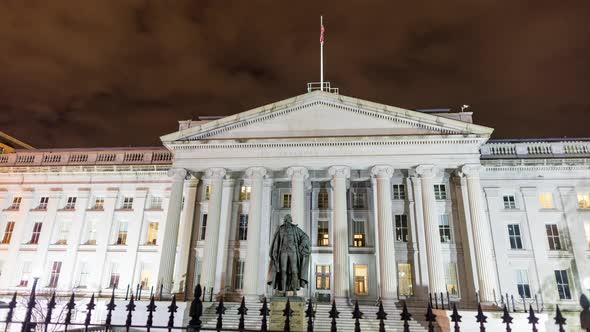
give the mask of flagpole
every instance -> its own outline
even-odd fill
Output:
[[[321,91],[325,90],[324,89],[324,85],[323,68],[323,40],[320,44],[320,57],[321,69],[320,67],[321,75],[320,81],[321,87]],[[323,28],[323,16],[320,16],[321,26],[322,30]]]

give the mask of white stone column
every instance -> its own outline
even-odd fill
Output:
[[[270,263],[270,246],[271,236],[270,232],[271,228],[271,219],[272,209],[271,205],[272,197],[272,191],[274,184],[274,180],[267,175],[263,183],[262,213],[261,220],[260,252],[259,275],[264,277],[259,278],[258,285],[258,293],[266,295],[267,285],[267,277],[268,267]]]
[[[380,292],[381,300],[390,301],[397,299],[397,271],[395,254],[394,235],[391,198],[391,177],[393,176],[394,168],[388,165],[376,165],[371,170],[371,174],[376,178],[378,215],[379,251]]]
[[[236,180],[231,178],[225,178],[223,181],[222,202],[221,207],[218,238],[218,247],[216,266],[214,293],[216,294],[225,289],[228,284],[227,282],[228,264],[228,248],[231,230],[230,229],[231,221],[233,213],[232,211],[234,204],[234,195]]]
[[[267,173],[266,169],[262,167],[251,167],[246,170],[246,177],[250,184],[251,190],[249,205],[246,257],[244,273],[244,279],[243,292],[245,296],[255,297],[259,295],[257,289],[258,279],[263,276],[258,275],[259,266],[259,262],[263,261],[260,257],[261,252],[260,247],[260,238],[262,210],[263,186],[263,180]]]
[[[291,179],[291,216],[294,224],[298,225],[305,233],[309,235],[309,225],[307,225],[305,214],[305,182],[309,175],[308,171],[305,167],[295,166],[287,169],[286,173]]]
[[[475,260],[477,268],[480,302],[494,302],[494,291],[498,291],[496,272],[496,267],[492,255],[493,252],[491,230],[484,214],[485,210],[483,204],[481,192],[482,190],[480,182],[479,175],[482,166],[478,164],[468,164],[461,167],[461,172],[466,175],[469,206],[473,236]]]
[[[206,175],[210,180],[211,192],[208,207],[208,216],[205,234],[205,241],[203,251],[203,259],[201,277],[201,284],[204,288],[209,289],[215,285],[216,264],[217,260],[218,247],[219,229],[220,223],[222,198],[223,180],[226,174],[226,170],[222,168],[210,168],[206,170]]]
[[[173,289],[173,279],[175,259],[177,247],[179,225],[182,206],[183,187],[187,172],[185,169],[173,169],[168,170],[168,174],[172,179],[172,184],[167,215],[161,249],[160,264],[158,271],[158,280],[163,286],[163,293],[169,296]]]
[[[433,165],[421,165],[416,168],[416,173],[420,176],[422,193],[422,200],[427,262],[428,266],[429,288],[429,292],[438,294],[441,292],[446,292],[445,273],[442,258],[442,246],[440,240],[438,213],[434,194],[433,179],[438,169]]]
[[[186,190],[184,206],[184,212],[182,221],[180,225],[181,227],[180,242],[178,260],[178,264],[175,264],[175,271],[174,275],[175,289],[176,292],[184,292],[187,282],[187,272],[191,243],[191,236],[193,231],[194,217],[196,198],[196,193],[199,180],[192,176],[185,182]],[[187,293],[191,293],[190,289]]]
[[[334,295],[335,299],[344,299],[349,296],[348,247],[349,243],[348,238],[348,215],[346,191],[347,189],[347,180],[350,176],[350,167],[346,166],[333,166],[328,169],[328,173],[332,178],[332,185],[334,194],[333,201],[333,232],[332,236],[333,242],[333,257]]]

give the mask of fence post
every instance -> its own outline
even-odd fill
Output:
[[[34,281],[27,305],[27,309],[25,315],[22,325],[21,331],[23,332],[31,330],[30,329],[30,325],[31,321],[32,311],[35,306],[36,301],[35,294],[36,288],[38,281],[39,278],[35,278]]]
[[[195,288],[193,301],[191,302],[190,311],[189,316],[190,314],[191,319],[187,328],[188,331],[200,331],[201,327],[201,322],[200,318],[202,315],[203,308],[201,300],[201,295],[202,289],[199,283]]]
[[[512,306],[513,312],[516,312],[516,309],[514,300],[514,296],[512,294],[511,296]]]
[[[75,307],[76,306],[74,298],[74,293],[72,293],[70,298],[67,304],[66,305],[67,311],[64,323],[65,327],[66,332],[69,324],[70,326],[72,315],[72,311]]]
[[[451,316],[451,320],[454,324],[454,331],[456,332],[460,332],[460,328],[459,324],[461,321],[462,316],[460,315],[459,314],[456,308],[456,306],[457,305],[453,304],[453,311]]]
[[[126,326],[126,330],[129,331],[129,329],[132,324],[132,315],[133,311],[135,311],[136,306],[134,303],[134,297],[132,293],[128,304],[126,306],[126,311],[128,311],[128,312],[125,325]]]
[[[213,293],[214,289],[212,286],[210,289],[210,295],[209,302],[213,302]]]
[[[4,330],[8,330],[8,328],[12,320],[14,314],[14,310],[16,306],[16,297],[17,295],[16,290],[13,295],[12,299],[8,304],[9,311],[8,312],[6,318],[6,329]]]
[[[116,307],[114,296],[114,289],[113,287],[111,298],[109,302],[106,306],[107,310],[107,314],[105,322],[106,331],[108,331],[111,329],[112,311],[114,311]]]
[[[90,302],[86,305],[87,309],[87,313],[85,319],[85,331],[87,332],[88,330],[88,325],[90,325],[91,321],[91,314],[92,310],[94,310],[96,306],[94,302],[95,301],[94,292],[91,297]]]
[[[406,302],[404,301],[403,305],[403,309],[401,315],[400,313],[401,319],[403,322],[404,320],[404,325],[403,323],[404,328],[404,332],[409,332],[409,322],[412,318],[411,319],[412,315],[409,312],[407,308]],[[427,305],[431,306],[431,302]]]
[[[313,332],[313,320],[315,317],[315,311],[313,308],[313,306],[311,298],[310,297],[308,304],[308,306],[305,312],[306,317],[308,318],[307,323],[307,332]]]
[[[335,300],[333,300],[331,309],[329,312],[329,318],[331,318],[331,332],[337,332],[337,327],[336,318],[339,318],[339,312],[338,312],[336,307]]]
[[[587,298],[585,294],[582,294],[580,298],[580,305],[581,305],[583,309],[581,313],[580,314],[580,327],[586,329],[586,331],[590,332],[590,302],[588,298]]]
[[[218,315],[217,320],[216,328],[219,332],[220,331],[223,329],[223,323],[222,323],[224,312],[225,314],[226,307],[224,307],[223,300],[223,298],[222,298],[219,303],[216,309],[216,314]]]
[[[476,317],[476,322],[479,323],[480,327],[480,332],[485,332],[485,325],[483,324],[487,323],[487,316],[485,316],[482,310],[481,305],[482,304],[478,304],[478,313]]]
[[[379,332],[384,332],[386,331],[385,328],[384,320],[386,320],[388,315],[385,311],[383,307],[382,301],[383,300],[379,299],[379,309],[377,313],[376,314],[377,318],[379,321]]]
[[[437,317],[432,311],[432,307],[429,302],[427,309],[427,313],[425,315],[426,320],[428,323],[428,332],[433,332],[435,331],[434,326],[434,322],[436,321],[436,317]]]
[[[128,299],[129,292],[130,290],[130,286],[128,283],[126,291],[125,300],[126,302]],[[114,291],[114,286],[113,289]]]
[[[506,332],[510,332],[512,331],[510,325],[511,323],[512,325],[513,318],[510,316],[509,311],[506,305],[504,305],[503,310],[503,315],[501,316],[503,325],[504,324],[506,324]]]
[[[360,310],[358,304],[358,300],[356,300],[354,309],[352,313],[352,318],[356,319],[355,320],[355,332],[361,332],[360,323],[360,319],[362,319],[363,314]]]
[[[441,304],[441,309],[444,310],[445,310],[444,303],[444,301],[443,292],[440,292]]]
[[[285,332],[289,332],[291,331],[290,322],[290,318],[293,312],[293,311],[290,306],[290,302],[289,298],[287,298],[287,302],[284,310],[283,311],[283,316],[285,316],[284,327],[283,331]]]
[[[168,306],[168,312],[170,313],[167,326],[169,328],[169,332],[174,326],[174,322],[175,314],[177,311],[178,307],[176,304],[176,296],[177,295],[173,294],[170,306]]]
[[[155,312],[157,307],[155,304],[155,300],[153,296],[153,294],[150,298],[150,302],[147,307],[146,310],[147,308],[148,315],[146,324],[147,330],[148,332],[150,331],[152,326],[153,326],[153,312]]]
[[[265,296],[263,299],[263,304],[261,309],[260,310],[260,315],[262,316],[261,325],[261,332],[267,332],[268,327],[267,326],[267,317],[269,314],[269,309],[267,303],[267,299]]]
[[[47,304],[47,312],[45,320],[45,330],[47,330],[48,326],[51,322],[52,314],[56,306],[56,302],[55,297],[56,296],[55,291],[54,291],[50,300]]]
[[[159,299],[160,301],[162,300],[163,290],[163,283],[160,283]]]
[[[240,307],[238,309],[238,314],[240,315],[239,320],[239,325],[238,330],[240,331],[244,331],[245,329],[245,314],[246,316],[248,310],[245,304],[245,298],[243,295]]]
[[[566,325],[566,318],[563,317],[560,310],[558,305],[556,305],[556,316],[554,317],[555,323],[555,324],[559,326],[559,332],[565,332],[563,325]]]
[[[529,324],[532,324],[532,332],[538,332],[537,327],[536,329],[536,324],[538,324],[538,322],[539,318],[536,317],[533,309],[531,304],[529,308],[529,312],[528,321]]]

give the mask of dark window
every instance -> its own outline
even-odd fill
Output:
[[[200,230],[200,240],[205,240],[206,231],[207,221],[207,214],[203,214],[202,219]]]
[[[393,192],[392,192],[394,201],[395,200],[401,200],[405,199],[405,189],[403,184],[395,184],[397,185],[393,185]]]
[[[238,240],[247,240],[248,222],[248,215],[244,214],[240,214],[239,224],[238,235]]]
[[[559,232],[558,228],[556,224],[546,224],[546,231],[550,250],[563,250],[560,239]]]
[[[567,272],[567,270],[555,270],[555,275],[559,297],[561,299],[571,299],[571,295],[568,277]]]
[[[520,226],[517,224],[509,224],[508,227],[509,236],[510,244],[511,249],[523,249],[521,234],[520,230]]]
[[[399,242],[408,242],[408,229],[407,216],[405,215],[395,215],[395,240]]]

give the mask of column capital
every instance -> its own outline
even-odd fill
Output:
[[[350,167],[346,166],[331,166],[328,170],[328,174],[333,177],[340,177],[349,178],[350,176]]]
[[[309,177],[309,173],[307,169],[307,168],[300,166],[293,166],[288,168],[287,167],[286,173],[288,177],[292,178],[304,180],[308,178]]]
[[[186,186],[189,187],[197,187],[198,183],[199,183],[199,179],[193,175],[188,175],[187,180],[185,183]]]
[[[180,181],[178,182],[184,181],[187,176],[188,173],[187,173],[186,169],[182,168],[170,168],[168,171],[168,176],[173,178],[173,181]]]
[[[459,168],[459,176],[464,175],[469,178],[474,178],[479,177],[480,173],[484,169],[482,165],[480,164],[465,164]]]
[[[415,167],[415,170],[416,174],[418,174],[420,178],[433,178],[436,174],[438,172],[438,168],[434,165],[430,164],[426,164]]]
[[[227,173],[225,169],[223,168],[216,167],[214,168],[209,168],[205,170],[205,176],[212,179],[218,179],[223,178],[226,174]]]
[[[371,175],[377,178],[390,178],[392,177],[394,172],[394,168],[392,166],[388,165],[375,165],[375,166],[371,168]]]
[[[266,168],[262,167],[251,167],[245,170],[245,172],[246,178],[250,179],[259,178],[264,178],[267,174],[268,173]]]
[[[223,187],[232,187],[234,186],[236,181],[235,179],[230,177],[227,177],[223,179]]]

